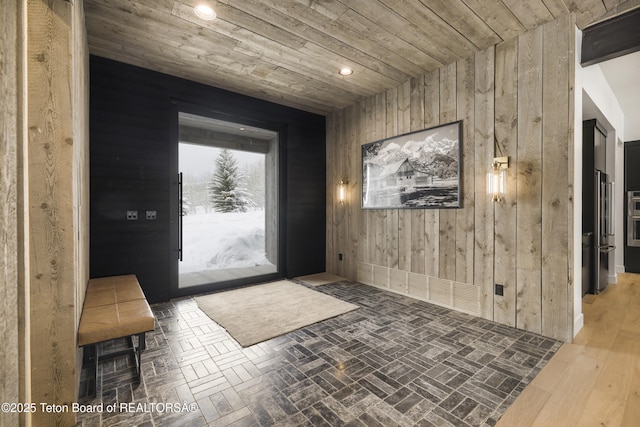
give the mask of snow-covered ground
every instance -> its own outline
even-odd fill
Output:
[[[265,213],[263,209],[242,213],[197,213],[189,214],[183,217],[183,261],[179,263],[179,273],[186,273],[199,271],[249,267],[271,264],[265,255]]]

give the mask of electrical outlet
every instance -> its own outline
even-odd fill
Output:
[[[146,211],[146,219],[149,220],[154,220],[156,219],[157,211]]]
[[[495,294],[500,296],[504,296],[504,285],[499,284],[495,284]]]
[[[339,261],[342,261],[343,259],[343,254],[341,253],[339,253],[338,257]]]
[[[137,220],[138,218],[138,211],[127,211],[126,215],[126,219],[129,220]]]

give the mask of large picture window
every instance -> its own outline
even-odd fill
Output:
[[[178,162],[180,174],[180,254],[178,287],[183,288],[230,281],[277,272],[277,165],[277,132],[185,113],[179,113],[179,135]]]

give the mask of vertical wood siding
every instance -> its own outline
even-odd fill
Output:
[[[18,136],[19,128],[18,97],[19,77],[16,71],[19,55],[17,47],[19,13],[16,2],[7,2],[0,11],[0,45],[0,119],[0,160],[2,164],[0,171],[0,193],[2,197],[0,204],[0,320],[0,340],[3,346],[0,363],[0,402],[19,402],[19,376],[20,368],[18,332],[18,306],[19,280],[18,259],[19,249],[17,172],[18,168]],[[0,425],[18,425],[19,421],[17,413],[0,412]]]
[[[495,258],[502,261],[495,264],[494,271],[495,283],[504,284],[504,296],[496,298],[494,309],[494,320],[512,326],[516,326],[516,242],[516,220],[517,198],[509,198],[505,202],[496,205],[495,214]],[[500,44],[496,48],[496,64],[495,69],[496,81],[495,104],[495,128],[496,154],[505,153],[517,153],[517,126],[518,122],[517,109],[518,90],[517,81],[517,39],[513,39]],[[516,183],[518,164],[514,162],[508,170],[507,186],[506,193],[516,195]]]
[[[542,55],[543,49],[542,28],[540,27],[521,35],[518,39],[518,104],[517,147],[519,159],[517,165],[516,193],[518,197],[516,208],[516,296],[516,315],[518,327],[538,333],[542,332],[541,285],[542,241],[541,223],[542,219],[542,121],[543,117],[542,104]]]
[[[332,171],[339,164],[351,184],[348,206],[328,210],[328,270],[371,285],[378,286],[551,337],[567,340],[571,339],[571,286],[572,172],[569,164],[573,148],[572,107],[574,25],[572,15],[567,15],[543,26],[382,93],[330,116],[327,140],[328,158],[349,158],[348,163],[328,162],[328,187],[335,190],[338,178]],[[462,159],[462,205],[461,209],[397,210],[361,210],[361,144],[452,121],[463,120]],[[486,175],[494,156],[510,156],[506,200],[494,204],[486,193]],[[495,283],[504,285],[504,296],[493,295]],[[338,262],[338,253],[353,254]],[[335,197],[327,197],[329,206],[335,205]]]
[[[25,250],[24,293],[28,299],[27,326],[24,339],[31,341],[24,359],[31,372],[24,387],[31,402],[45,402],[53,404],[69,404],[77,399],[78,350],[76,344],[76,333],[88,275],[88,199],[87,168],[88,132],[87,39],[84,26],[82,5],[56,0],[31,1],[25,10],[27,30],[25,87],[28,98],[25,102],[27,131],[24,152],[24,200],[25,205],[24,230]],[[75,414],[70,412],[52,413],[38,411],[32,415],[33,425],[67,426],[75,424]]]

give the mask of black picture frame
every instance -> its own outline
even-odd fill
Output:
[[[362,145],[362,209],[441,209],[461,207],[461,165],[462,121],[454,122],[369,143]]]

